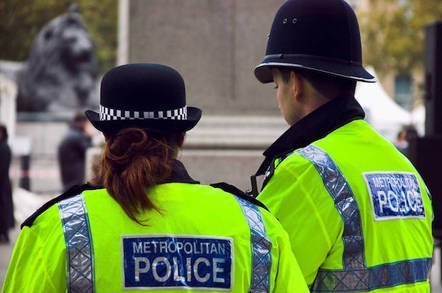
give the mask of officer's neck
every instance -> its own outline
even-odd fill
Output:
[[[299,109],[297,117],[292,123],[288,123],[292,126],[307,116],[316,111],[316,110],[332,100],[322,95],[319,92],[311,90],[313,91],[309,92],[311,91],[306,91],[304,95],[298,99],[299,103],[298,104],[300,108]]]

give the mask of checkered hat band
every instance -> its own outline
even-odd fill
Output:
[[[153,112],[145,111],[135,111],[116,109],[108,108],[101,105],[99,111],[100,117],[100,121],[123,120],[137,120],[152,119],[175,120],[187,120],[187,106],[177,109],[161,111],[151,111]]]

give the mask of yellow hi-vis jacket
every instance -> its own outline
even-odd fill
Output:
[[[291,250],[287,234],[276,219],[264,209],[220,189],[198,184],[180,183],[169,183],[156,186],[148,192],[148,196],[159,210],[149,210],[139,218],[147,221],[144,227],[129,218],[118,204],[105,189],[84,190],[73,196],[67,196],[40,214],[31,225],[23,227],[15,246],[2,292],[141,292],[152,290],[159,292],[307,292],[309,291]]]
[[[307,282],[315,292],[359,292],[363,291],[384,292],[430,292],[429,275],[432,261],[433,243],[431,227],[433,216],[430,194],[420,176],[412,165],[393,145],[372,129],[371,125],[360,119],[346,119],[352,122],[344,123],[318,140],[283,156],[275,161],[273,173],[258,197],[280,221],[289,235],[292,248]],[[328,110],[339,112],[338,105],[329,104]]]

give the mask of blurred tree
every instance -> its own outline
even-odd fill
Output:
[[[424,62],[425,30],[426,25],[437,20],[442,20],[442,0],[368,0],[368,10],[362,10],[358,13],[361,29],[364,50],[365,64],[374,66],[380,75],[392,71],[398,74],[406,74],[418,70],[422,70]]]
[[[25,61],[29,54],[33,39],[37,35],[41,28],[51,20],[59,15],[67,12],[71,3],[75,2],[79,5],[81,13],[95,46],[98,64],[101,72],[103,72],[115,65],[116,59],[117,35],[118,11],[118,0],[36,0],[32,1],[14,0],[0,0],[0,59],[18,61]]]

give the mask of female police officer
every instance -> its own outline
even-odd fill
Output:
[[[114,68],[104,75],[101,85],[100,112],[86,111],[88,118],[95,127],[104,133],[106,141],[94,183],[105,188],[88,185],[76,187],[45,205],[25,222],[14,251],[4,286],[4,292],[79,292],[163,289],[169,292],[189,291],[276,292],[305,292],[307,288],[295,259],[291,253],[288,238],[277,221],[266,210],[243,198],[236,196],[214,187],[201,185],[190,177],[183,166],[176,158],[178,149],[182,146],[185,132],[194,127],[201,117],[201,109],[186,106],[184,82],[179,73],[170,67],[157,64],[130,64]]]

